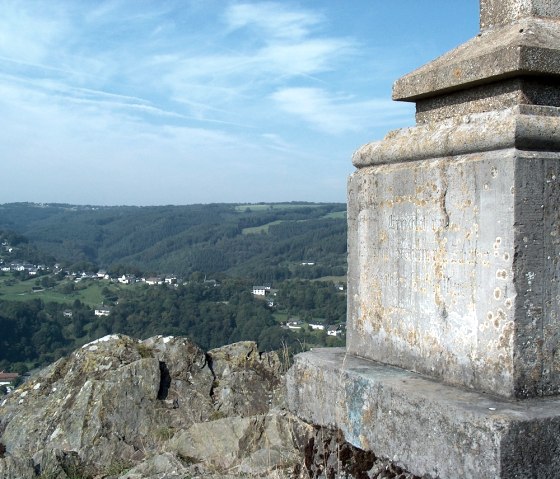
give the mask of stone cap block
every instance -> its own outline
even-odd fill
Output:
[[[481,5],[480,26],[482,31],[501,25],[512,23],[524,17],[560,17],[560,3],[556,0],[480,0]]]
[[[437,123],[430,123],[410,128],[394,130],[388,133],[383,140],[366,144],[355,152],[352,159],[354,166],[358,168],[387,163],[394,163],[512,148],[543,151],[556,151],[560,149],[560,108],[529,105],[521,105],[506,110],[481,113],[449,118]]]
[[[560,463],[557,452],[560,447],[560,399],[550,399],[511,401],[443,384],[408,371],[349,355],[341,348],[320,348],[294,357],[294,364],[287,374],[287,394],[288,408],[302,418],[315,424],[335,426],[342,430],[347,441],[364,450],[371,450],[378,456],[388,458],[417,475],[427,477],[475,479],[504,479],[527,478],[546,479],[560,476]]]
[[[393,87],[393,99],[401,101],[414,101],[505,79],[532,75],[560,76],[560,19],[529,18],[522,19],[516,23],[488,30],[444,55],[397,80]]]

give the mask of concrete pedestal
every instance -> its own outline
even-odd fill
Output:
[[[313,423],[339,427],[350,444],[389,459],[416,475],[451,479],[560,478],[560,87],[560,4],[558,0],[481,0],[480,35],[396,81],[392,98],[416,103],[416,127],[389,132],[383,140],[363,146],[352,156],[356,169],[348,183],[348,286],[347,348],[335,350],[323,349],[299,355],[288,375],[288,406],[301,417]]]
[[[324,348],[297,355],[287,378],[289,408],[307,421],[324,426],[335,425],[342,430],[347,441],[359,448],[372,451],[379,456],[386,457],[415,474],[442,478],[503,479],[526,478],[549,479],[559,477],[560,465],[560,398],[529,399],[522,401],[509,400],[447,385],[412,372],[349,355],[344,348]]]

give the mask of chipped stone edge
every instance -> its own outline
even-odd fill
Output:
[[[390,163],[406,162],[512,148],[523,150],[552,151],[560,149],[560,108],[521,105],[497,112],[479,113],[445,119],[443,121],[389,132],[383,140],[366,144],[353,153],[352,163],[357,168]]]
[[[514,24],[485,32],[400,78],[394,82],[392,99],[402,101],[414,101],[439,95],[445,92],[462,90],[471,86],[494,82],[500,79],[530,75],[541,74],[556,76],[560,74],[560,51],[557,44],[557,38],[560,34],[560,22],[554,19],[525,18]]]
[[[345,440],[359,448],[372,451],[378,456],[387,458],[417,475],[427,474],[431,477],[461,477],[465,479],[487,479],[525,477],[519,471],[530,471],[536,461],[541,461],[542,477],[550,477],[555,465],[544,448],[536,452],[544,443],[553,449],[560,439],[560,398],[547,398],[516,401],[442,384],[415,373],[347,354],[344,348],[317,348],[310,352],[298,354],[286,377],[288,409],[304,420],[322,426],[337,426],[344,434]],[[535,443],[539,446],[525,457],[520,451],[532,449]],[[531,430],[534,436],[527,435],[526,430]]]

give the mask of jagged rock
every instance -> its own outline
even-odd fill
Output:
[[[178,458],[174,455],[169,453],[165,453],[156,455],[136,466],[120,476],[119,479],[182,479],[185,477],[191,477],[191,470]]]
[[[341,431],[335,428],[322,427],[316,426],[314,434],[310,438],[304,448],[305,464],[305,470],[309,479],[409,479],[431,479],[427,476],[423,478],[414,475],[397,466],[387,459],[378,457],[372,452],[359,449],[346,442]]]
[[[324,478],[332,479],[413,478],[391,464],[350,446],[338,432],[311,426],[280,408],[285,396],[282,378],[283,365],[275,353],[260,353],[255,342],[242,342],[205,352],[186,338],[158,336],[142,341],[119,335],[111,335],[88,344],[45,369],[0,402],[0,479],[183,479],[241,479],[246,478],[295,479]]]
[[[294,464],[301,462],[301,446],[307,442],[313,433],[313,428],[289,413],[265,415],[227,418],[205,423],[198,423],[176,435],[170,443],[169,447],[181,456],[195,462],[208,461],[219,471],[261,475],[266,475],[278,469],[293,469]]]
[[[111,335],[88,344],[40,372],[37,376],[9,395],[0,404],[0,442],[5,445],[6,453],[1,466],[7,471],[1,478],[22,478],[11,458],[32,459],[37,471],[53,470],[53,477],[64,477],[69,456],[86,475],[118,475],[149,457],[165,451],[167,442],[178,432],[198,423],[232,414],[268,412],[270,387],[281,382],[271,357],[259,355],[255,343],[245,343],[213,352],[212,365],[220,374],[217,378],[208,361],[209,356],[188,339],[160,336],[141,341],[120,335]],[[215,400],[215,390],[222,391],[218,381],[227,387],[226,402]],[[241,377],[248,378],[248,387],[240,387]],[[255,383],[264,380],[267,396],[262,392],[263,388]],[[253,398],[252,387],[257,391]]]
[[[33,461],[30,458],[26,460],[21,460],[10,455],[0,455],[0,478],[35,479],[36,477]]]
[[[266,413],[272,405],[277,403],[283,395],[278,393],[282,384],[281,380],[282,364],[276,352],[260,353],[255,342],[249,341],[244,341],[214,349],[208,352],[215,378],[213,394],[216,410],[223,416],[238,415],[242,416],[257,415]]]

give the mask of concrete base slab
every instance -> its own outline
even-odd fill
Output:
[[[302,419],[318,425],[338,427],[342,430],[347,441],[359,448],[373,451],[376,455],[388,458],[416,475],[438,478],[489,479],[537,478],[541,479],[560,478],[560,398],[533,399],[521,401],[508,400],[446,385],[411,372],[347,354],[345,348],[322,348],[297,355],[287,377],[289,408]]]

